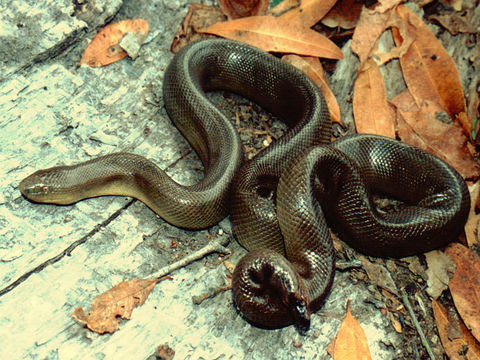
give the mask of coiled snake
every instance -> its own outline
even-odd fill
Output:
[[[250,46],[229,40],[216,39],[196,42],[183,49],[176,55],[166,71],[163,86],[164,101],[169,116],[196,152],[204,165],[204,179],[192,186],[179,185],[149,160],[135,154],[115,153],[72,166],[61,166],[38,171],[23,180],[19,186],[23,195],[32,201],[62,204],[70,204],[85,198],[103,195],[128,195],[141,200],[165,220],[179,227],[197,229],[212,226],[230,213],[236,238],[250,252],[237,264],[233,281],[234,300],[244,316],[256,325],[271,328],[295,323],[302,331],[309,328],[311,312],[317,310],[331,285],[334,272],[334,253],[327,223],[355,248],[369,255],[399,257],[421,253],[448,243],[462,230],[469,211],[469,193],[463,180],[453,168],[433,155],[394,140],[372,135],[349,136],[326,146],[330,141],[331,123],[325,102],[317,87],[301,72],[271,55]],[[228,90],[249,98],[286,122],[290,127],[286,134],[251,160],[242,164],[242,146],[237,133],[230,121],[207,100],[204,93],[211,90]],[[372,197],[373,193],[381,193],[403,201],[405,205],[397,211],[384,214],[376,209]]]

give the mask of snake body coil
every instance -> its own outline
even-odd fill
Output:
[[[196,42],[181,50],[172,61],[165,74],[163,89],[165,105],[171,119],[196,151],[205,168],[205,177],[197,184],[188,187],[176,183],[154,164],[141,156],[125,153],[111,154],[76,165],[39,170],[22,181],[19,186],[23,195],[32,201],[70,204],[85,198],[103,195],[129,195],[141,200],[168,222],[184,228],[204,228],[215,224],[230,212],[236,237],[242,245],[250,251],[238,264],[234,273],[233,286],[235,302],[246,318],[262,327],[278,327],[294,323],[301,329],[308,329],[311,312],[319,308],[332,283],[334,271],[334,253],[327,222],[355,248],[370,255],[398,257],[420,253],[443,245],[453,240],[462,229],[469,211],[469,195],[463,179],[448,165],[431,154],[393,140],[371,135],[352,136],[339,140],[328,146],[331,125],[324,99],[316,86],[301,72],[270,55],[247,45],[231,41],[215,39]],[[251,99],[285,121],[291,127],[285,135],[253,159],[242,165],[241,143],[233,125],[206,98],[204,93],[211,90],[229,90]],[[395,212],[381,214],[373,203],[373,193],[380,193],[402,200],[405,205]]]

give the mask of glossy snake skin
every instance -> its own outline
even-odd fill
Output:
[[[165,220],[179,227],[195,229],[212,226],[230,213],[236,238],[249,252],[237,265],[233,280],[234,302],[246,318],[256,325],[269,328],[295,324],[302,330],[309,329],[311,312],[318,309],[331,286],[334,272],[334,253],[327,223],[347,242],[364,253],[379,256],[399,257],[420,253],[447,244],[462,230],[469,210],[469,195],[463,179],[448,165],[432,155],[394,140],[372,135],[361,135],[344,138],[326,146],[330,142],[331,124],[325,102],[317,87],[301,72],[259,49],[233,41],[217,39],[196,42],[181,50],[174,58],[165,73],[163,88],[165,106],[171,119],[196,152],[204,165],[204,179],[192,186],[179,185],[148,159],[130,153],[115,153],[72,166],[63,166],[37,171],[18,185],[23,195],[32,201],[62,204],[70,204],[85,198],[106,195],[127,195],[140,199]],[[204,95],[209,90],[228,90],[249,98],[286,122],[290,127],[285,135],[251,160],[242,164],[242,147],[237,133],[231,123]],[[373,201],[373,193],[380,193],[404,201],[398,211],[386,213],[379,212]]]

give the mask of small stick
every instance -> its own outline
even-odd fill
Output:
[[[189,264],[204,257],[204,256],[209,254],[215,252],[226,254],[230,253],[230,250],[229,250],[223,246],[226,245],[230,242],[230,235],[225,235],[213,240],[208,244],[206,246],[176,262],[162,268],[156,272],[152,274],[152,279],[157,279],[168,274],[173,271]]]
[[[355,259],[348,261],[344,260],[340,260],[336,261],[335,266],[337,271],[338,270],[342,271],[347,270],[353,268],[358,268],[362,267],[362,263],[360,260]]]
[[[432,350],[429,345],[424,333],[423,332],[417,319],[414,312],[409,300],[406,292],[402,292],[402,296],[403,302],[405,305],[407,309],[417,331],[419,333],[422,344],[425,348],[429,356],[432,360],[436,360]]]

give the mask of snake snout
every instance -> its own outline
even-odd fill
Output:
[[[49,193],[50,189],[48,185],[44,183],[44,181],[40,178],[35,173],[22,180],[19,184],[19,189],[23,196],[30,200],[35,201],[40,201]]]
[[[22,181],[19,185],[19,188],[22,194],[27,198],[31,200],[35,200],[37,197],[41,197],[46,195],[49,191],[49,186],[42,183],[28,183],[28,178],[23,180]]]
[[[289,299],[289,309],[291,313],[294,320],[294,324],[300,333],[305,333],[309,330],[310,326],[310,308],[307,300],[299,294],[295,292],[290,294]]]
[[[59,177],[60,171],[56,172],[49,169],[45,169],[43,170],[39,170],[23,179],[19,184],[19,189],[23,196],[30,200],[30,201],[44,203],[54,203],[61,204],[70,203],[72,201],[66,202],[58,195],[63,191]]]
[[[259,249],[250,252],[242,258],[236,267],[233,276],[233,290],[235,302],[237,306],[246,318],[258,326],[269,328],[295,324],[300,332],[306,332],[310,325],[310,307],[307,293],[296,272],[287,260],[281,255],[271,250],[265,249]]]

